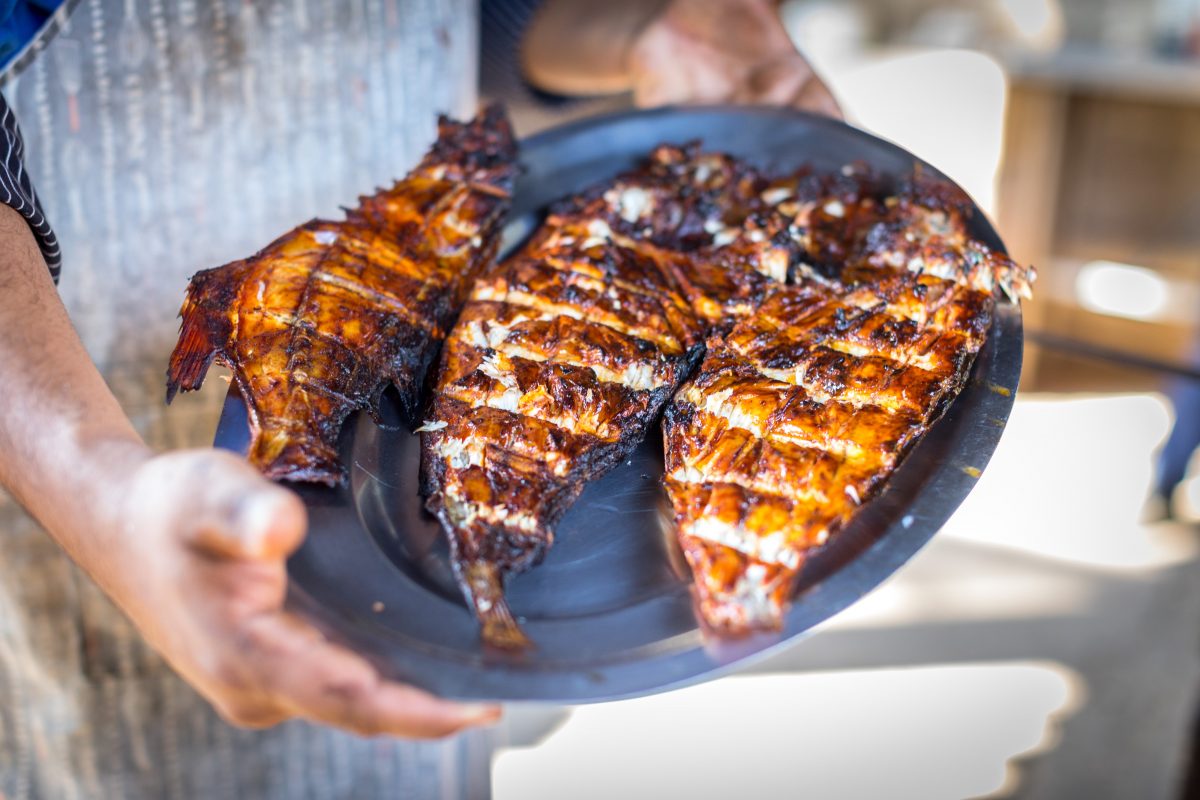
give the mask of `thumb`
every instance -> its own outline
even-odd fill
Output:
[[[293,492],[270,484],[263,480],[263,485],[248,493],[241,503],[229,531],[237,544],[235,556],[253,559],[284,559],[296,550],[302,542],[306,531],[306,512],[302,502]]]
[[[236,469],[214,471],[207,486],[199,490],[191,519],[185,523],[191,545],[201,551],[214,556],[239,559],[274,560],[285,558],[298,548],[304,537],[306,526],[306,511],[296,494],[269,482],[247,465],[238,463]]]

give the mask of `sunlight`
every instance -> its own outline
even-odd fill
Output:
[[[955,557],[946,553],[935,540],[926,556],[937,561],[938,569],[926,568],[924,556],[894,580],[888,581],[853,605],[821,625],[820,631],[884,628],[907,625],[1009,619],[1040,619],[1077,616],[1087,613],[1096,599],[1096,586],[1085,577],[1057,569],[1032,570],[1027,564],[1016,565],[1004,560],[988,559],[981,553],[957,570]]]
[[[1008,762],[1055,746],[1059,722],[1078,708],[1084,694],[1078,675],[1060,665],[1043,661],[734,677],[647,698],[575,708],[565,723],[533,749],[501,750],[493,763],[494,793],[497,800],[535,800],[539,798],[690,797],[885,797],[958,798],[1006,791],[1020,780]]]
[[[1146,268],[1109,261],[1098,260],[1085,263],[1076,276],[1076,293],[1082,306],[1097,313],[1137,320],[1153,321],[1164,317],[1170,303],[1168,282],[1158,274]]]
[[[974,490],[938,536],[1011,549],[1097,568],[1146,571],[1180,563],[1194,557],[1198,549],[1195,536],[1177,536],[1162,526],[1143,526],[1139,521],[1140,510],[1149,489],[1155,452],[1167,432],[1170,416],[1166,401],[1155,393],[1063,398],[1042,397],[1018,399],[997,452]]]
[[[1176,494],[1176,512],[1183,519],[1193,522],[1200,521],[1200,474],[1185,480]]]

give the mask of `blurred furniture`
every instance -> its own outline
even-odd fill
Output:
[[[1200,65],[1092,50],[1063,50],[1050,55],[1006,58],[1010,84],[1003,164],[999,178],[998,221],[1014,257],[1037,265],[1041,272],[1036,299],[1026,307],[1026,328],[1181,364],[1186,363],[1200,329],[1200,130]],[[1162,282],[1153,298],[1127,313],[1103,313],[1082,301],[1080,271],[1100,260],[1144,267]],[[1022,387],[1053,389],[1061,385],[1069,362],[1031,346]],[[1092,363],[1085,364],[1095,388],[1124,388],[1131,375]],[[1109,293],[1147,291],[1146,285],[1123,287],[1119,274],[1106,289]]]

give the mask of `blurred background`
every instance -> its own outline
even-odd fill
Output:
[[[1041,271],[1034,301],[1024,306],[1027,346],[1021,390],[1001,446],[968,501],[933,542],[891,581],[789,651],[736,676],[652,698],[569,709],[511,706],[492,773],[497,798],[724,796],[1098,798],[1200,797],[1194,738],[1200,676],[1200,472],[1189,470],[1166,505],[1155,498],[1155,461],[1177,415],[1200,424],[1200,402],[1188,399],[1189,374],[1200,368],[1200,7],[1198,0],[857,0],[784,3],[783,14],[798,45],[833,89],[851,122],[914,151],[958,181],[994,219],[1013,256]],[[517,110],[517,124],[526,133],[563,118],[629,104],[623,97]]]
[[[1200,798],[1195,730],[1200,678],[1200,463],[1164,498],[1155,496],[1155,462],[1177,418],[1200,428],[1200,332],[1200,0],[788,0],[781,11],[798,45],[833,89],[852,123],[900,144],[950,174],[993,217],[1013,256],[1040,269],[1035,299],[1024,306],[1027,347],[1021,390],[1001,445],[969,499],[931,544],[884,586],[789,650],[734,676],[650,698],[579,708],[510,706],[496,737],[492,793],[502,800],[629,797],[996,798]],[[160,448],[208,443],[225,388],[219,380],[161,412],[162,360],[173,344],[180,287],[191,272],[255,251],[264,237],[338,204],[411,164],[432,136],[433,108],[467,112],[434,92],[411,95],[388,75],[440,76],[450,89],[474,81],[476,41],[456,23],[453,4],[425,4],[444,40],[419,49],[394,46],[406,21],[378,1],[180,3],[166,15],[162,3],[125,0],[122,15],[104,15],[99,0],[63,4],[63,32],[4,91],[26,127],[29,166],[72,261],[61,291],[93,354],[139,429]],[[627,97],[549,103],[510,104],[521,133],[630,103]],[[91,263],[121,265],[120,280],[98,280]],[[485,94],[494,75],[485,49],[479,61]],[[376,110],[377,126],[354,125],[354,115]],[[80,581],[95,618],[99,591]],[[1191,449],[1185,434],[1178,449],[1186,468]],[[147,329],[119,336],[132,318]],[[283,13],[312,5],[308,17]],[[59,628],[36,626],[50,640]]]

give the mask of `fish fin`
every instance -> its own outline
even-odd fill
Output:
[[[1032,286],[1038,275],[1036,268],[1031,265],[1021,265],[1005,257],[1004,268],[998,270],[997,283],[1008,298],[1015,303],[1022,299],[1028,300],[1033,298]]]
[[[244,273],[248,268],[248,261],[238,261],[224,266],[199,272],[192,276],[179,315],[181,319],[179,339],[171,355],[167,372],[166,402],[170,403],[178,392],[199,389],[211,364],[227,344],[233,328],[233,323],[226,310],[234,304]]]
[[[512,181],[519,169],[516,159],[516,139],[510,120],[502,105],[494,103],[488,105],[472,120],[458,121],[442,115],[438,121],[438,137],[415,172],[434,172],[450,179],[467,183],[472,190],[500,198],[511,196]]]
[[[189,298],[181,311],[182,320],[179,340],[171,355],[167,375],[166,403],[170,403],[178,392],[199,389],[210,366],[217,354],[221,344],[213,334],[213,325],[207,313]]]

